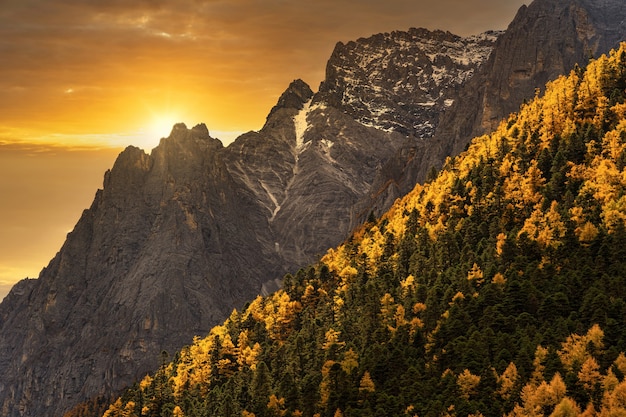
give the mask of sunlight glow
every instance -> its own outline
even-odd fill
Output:
[[[181,122],[180,118],[176,115],[172,114],[163,114],[165,115],[154,116],[152,122],[148,130],[150,134],[154,136],[157,140],[162,138],[170,135],[172,129],[175,124]]]
[[[165,113],[163,114],[156,114],[152,116],[151,120],[146,121],[145,126],[141,131],[139,142],[133,145],[140,147],[148,152],[158,145],[161,139],[168,137],[171,132],[174,125],[183,121],[177,114],[171,113]]]

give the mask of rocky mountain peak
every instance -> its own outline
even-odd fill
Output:
[[[210,137],[210,136],[208,128],[205,123],[199,123],[192,128],[192,130],[202,137]]]
[[[617,46],[626,35],[626,10],[623,6],[623,0],[535,0],[530,5],[521,7],[506,31],[498,37],[488,58],[465,83],[461,85],[451,106],[438,114],[440,118],[432,137],[422,143],[409,144],[386,166],[377,182],[374,202],[369,202],[370,207],[389,207],[389,202],[411,190],[416,182],[424,181],[430,170],[441,166],[446,157],[459,154],[471,139],[491,131],[507,116],[518,109],[523,102],[533,98],[537,91],[542,91],[547,82],[571,71],[576,65],[585,66],[590,57],[596,57]],[[385,196],[385,202],[378,196]]]
[[[268,120],[277,111],[281,109],[290,109],[301,110],[303,106],[314,94],[309,85],[300,79],[298,79],[291,82],[287,89],[283,92],[275,106],[271,110],[268,116]]]
[[[330,105],[341,109],[364,125],[387,131],[393,131],[418,138],[431,137],[438,123],[438,115],[453,103],[459,87],[469,79],[488,57],[500,32],[488,32],[482,35],[464,38],[445,31],[431,31],[421,28],[413,28],[406,32],[400,31],[375,35],[345,44],[338,42],[326,67],[326,78],[320,87],[319,99]]]
[[[157,147],[151,153],[152,160],[158,170],[164,166],[177,167],[177,171],[187,172],[189,177],[195,175],[193,170],[198,169],[202,165],[207,153],[215,152],[219,149],[224,148],[220,140],[210,137],[208,129],[205,124],[199,124],[190,129],[183,123],[176,123],[169,136],[162,139]]]
[[[162,142],[172,142],[183,143],[187,141],[200,141],[215,142],[216,139],[211,138],[207,127],[204,123],[196,124],[193,128],[189,129],[186,124],[181,122],[174,125],[168,137],[163,139]]]

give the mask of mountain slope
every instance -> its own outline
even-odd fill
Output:
[[[626,38],[626,11],[621,0],[537,0],[526,6],[522,6],[505,32],[496,42],[493,52],[472,78],[462,86],[456,100],[441,116],[433,137],[421,143],[415,143],[399,152],[376,182],[369,206],[383,209],[390,206],[378,200],[376,195],[384,195],[388,202],[407,193],[417,182],[425,180],[431,167],[440,167],[447,156],[457,155],[464,149],[471,138],[493,130],[502,119],[518,109],[523,102],[534,97],[536,90],[542,90],[547,82],[572,70],[576,64],[584,63],[591,57],[601,55],[618,46],[619,42]]]
[[[462,151],[469,139],[494,129],[500,121],[518,108],[524,100],[532,98],[536,89],[542,89],[546,83],[571,70],[575,65],[587,61],[590,57],[599,56],[618,46],[626,35],[626,12],[621,1],[617,0],[596,1],[592,0],[550,0],[533,2],[527,7],[522,7],[502,38],[498,42],[493,54],[479,73],[466,88],[464,96],[448,114],[437,133],[440,140],[450,147],[449,154],[455,155]]]
[[[104,183],[57,255],[36,279],[19,283],[0,305],[0,414],[8,416],[60,415],[75,404],[95,396],[107,397],[159,365],[161,351],[175,351],[225,318],[231,310],[260,294],[278,289],[277,279],[311,261],[342,241],[368,213],[360,213],[356,204],[369,192],[377,172],[408,139],[403,134],[365,125],[341,105],[334,106],[328,92],[315,94],[303,81],[294,81],[276,103],[261,131],[246,133],[225,149],[202,124],[189,129],[181,123],[149,155],[134,147],[127,148],[106,175]],[[359,83],[369,83],[369,78],[352,82],[345,96],[363,102],[398,101],[418,71],[424,83],[438,70],[438,87],[445,92],[455,90],[486,58],[493,36],[473,41],[423,30],[382,36],[387,40],[364,39],[337,49],[354,57],[366,48],[372,68],[386,67],[388,72],[401,71],[392,78],[398,95],[358,88]],[[342,61],[337,52],[329,64],[328,85],[341,85],[335,81],[346,78],[331,68],[339,64],[344,72],[361,61]],[[434,55],[433,45],[442,35],[450,39],[445,49],[437,53],[438,58],[414,65],[414,56]],[[417,107],[410,111],[419,120],[430,117],[430,107],[423,116]],[[463,52],[474,57],[466,62],[455,58]],[[454,75],[446,79],[442,68]],[[467,49],[479,48],[474,55]]]
[[[276,416],[458,415],[511,416],[566,415],[622,415],[626,410],[623,395],[626,389],[626,289],[626,46],[548,85],[544,97],[535,99],[504,121],[492,134],[476,138],[458,158],[450,159],[433,182],[418,186],[375,223],[368,223],[344,244],[329,252],[318,264],[285,279],[284,290],[255,300],[178,354],[175,360],[145,379],[110,406],[106,417],[140,414]]]
[[[294,81],[280,98],[260,132],[249,132],[224,149],[202,125],[189,129],[179,124],[150,156],[132,147],[123,153],[91,206],[39,279],[21,282],[0,306],[0,409],[8,416],[57,415],[79,401],[97,395],[106,396],[158,366],[161,350],[175,351],[194,335],[203,333],[260,292],[267,294],[275,290],[282,275],[314,260],[341,241],[373,212],[377,213],[413,187],[414,181],[456,147],[427,137],[444,126],[441,116],[465,102],[463,93],[486,60],[497,33],[463,39],[447,33],[418,30],[394,32],[338,45],[327,66],[327,77],[316,94],[302,81]],[[589,17],[573,23],[568,37],[589,29],[601,39],[620,33],[620,26],[611,25],[621,15],[620,0],[597,2],[538,0],[528,10],[538,10],[551,5],[581,9],[576,13]],[[535,42],[544,26],[531,24],[511,34],[543,54],[554,52],[551,43]],[[519,56],[502,52],[503,65],[520,66]],[[528,23],[534,15],[520,13]],[[588,44],[571,41],[575,49]]]

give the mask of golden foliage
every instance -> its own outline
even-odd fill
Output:
[[[605,392],[613,391],[617,386],[619,384],[619,380],[614,373],[612,369],[609,369],[606,376],[603,377],[602,382],[602,386]]]
[[[545,185],[545,180],[542,176],[541,172],[537,166],[537,161],[533,160],[530,166],[526,171],[522,171],[517,162],[513,162],[512,170],[505,176],[504,185],[504,192],[508,200],[512,201],[515,208],[521,209],[525,207],[531,207],[541,203],[543,198],[540,192],[542,187]]]
[[[622,351],[615,360],[614,363],[617,368],[622,374],[626,375],[626,356]]]
[[[366,371],[361,379],[359,386],[359,392],[364,393],[368,393],[375,392],[375,385],[368,371]]]
[[[277,417],[281,417],[286,415],[287,411],[285,408],[285,398],[278,398],[275,394],[271,394],[268,401],[267,408],[270,416]]]
[[[531,381],[534,384],[538,384],[544,380],[543,374],[545,367],[543,364],[548,354],[548,349],[541,346],[538,346],[535,352],[535,356],[533,362],[533,371]]]
[[[580,382],[582,382],[584,388],[588,391],[592,391],[596,388],[596,384],[600,384],[602,382],[603,378],[599,371],[600,367],[596,360],[592,357],[588,357],[582,365],[581,369],[578,373],[578,378]]]
[[[359,355],[351,348],[344,354],[344,358],[341,362],[341,366],[344,371],[349,375],[354,369],[358,368],[358,361]]]
[[[586,335],[582,336],[574,334],[569,336],[566,341],[562,344],[562,349],[557,352],[561,361],[566,368],[566,369],[571,370],[577,366],[581,366],[590,357],[589,346],[596,350],[599,350],[603,348],[603,341],[604,333],[597,324],[588,331]]]
[[[566,230],[564,223],[558,210],[558,202],[552,201],[550,208],[545,214],[538,205],[529,218],[525,222],[519,234],[527,233],[530,238],[536,241],[545,247],[558,247],[561,243],[561,239],[564,237]]]
[[[506,284],[506,279],[502,273],[498,272],[497,272],[492,279],[492,283],[497,285],[502,286],[505,284]]]
[[[509,399],[513,393],[519,380],[519,376],[518,371],[516,365],[511,361],[504,372],[497,378],[499,386],[498,393],[501,397],[505,399]]]
[[[339,337],[342,333],[331,328],[325,333],[325,342],[323,346],[322,347],[323,350],[327,350],[334,345],[345,346],[345,342],[343,342],[339,341]]]
[[[591,222],[587,221],[582,227],[576,227],[575,231],[579,239],[583,243],[589,243],[593,241],[597,236],[599,232],[598,228]]]
[[[520,417],[543,416],[542,410],[546,407],[556,407],[565,397],[566,387],[560,374],[556,373],[549,384],[544,381],[539,385],[529,384],[525,385],[522,389],[521,396],[521,404],[516,405],[509,417]]]
[[[453,296],[451,303],[450,301],[450,305],[454,304],[457,300],[462,300],[465,298],[464,294],[460,291]]]
[[[413,275],[409,275],[403,280],[400,283],[402,294],[405,297],[410,295],[414,293],[416,286],[415,279]]]
[[[479,266],[475,263],[474,262],[472,269],[471,268],[469,272],[468,270],[467,278],[470,282],[471,281],[475,282],[477,286],[478,286],[484,283],[484,276],[483,272]]]
[[[581,413],[580,408],[575,401],[568,397],[564,397],[557,405],[552,413],[549,417],[578,417]]]
[[[505,233],[500,233],[497,235],[496,248],[496,253],[498,256],[502,255],[504,246],[506,242],[507,236]]]
[[[182,409],[177,404],[172,411],[172,416],[175,417],[184,417],[184,413]]]
[[[457,377],[457,384],[462,396],[467,399],[473,394],[474,394],[477,387],[480,382],[481,377],[477,375],[473,375],[467,368]]]
[[[602,401],[602,407],[601,412],[597,415],[600,417],[619,417],[626,416],[626,381],[624,381],[619,384],[611,391],[605,392]]]

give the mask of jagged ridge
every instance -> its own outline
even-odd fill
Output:
[[[470,78],[489,56],[496,39],[502,33],[492,31],[479,35],[465,38],[441,31],[432,32],[425,29],[412,29],[407,32],[395,32],[375,35],[367,39],[363,38],[347,44],[338,43],[327,65],[326,79],[320,87],[321,96],[330,104],[341,109],[364,125],[387,131],[396,131],[408,136],[423,138],[432,136],[438,124],[439,114],[456,101],[459,88]]]

